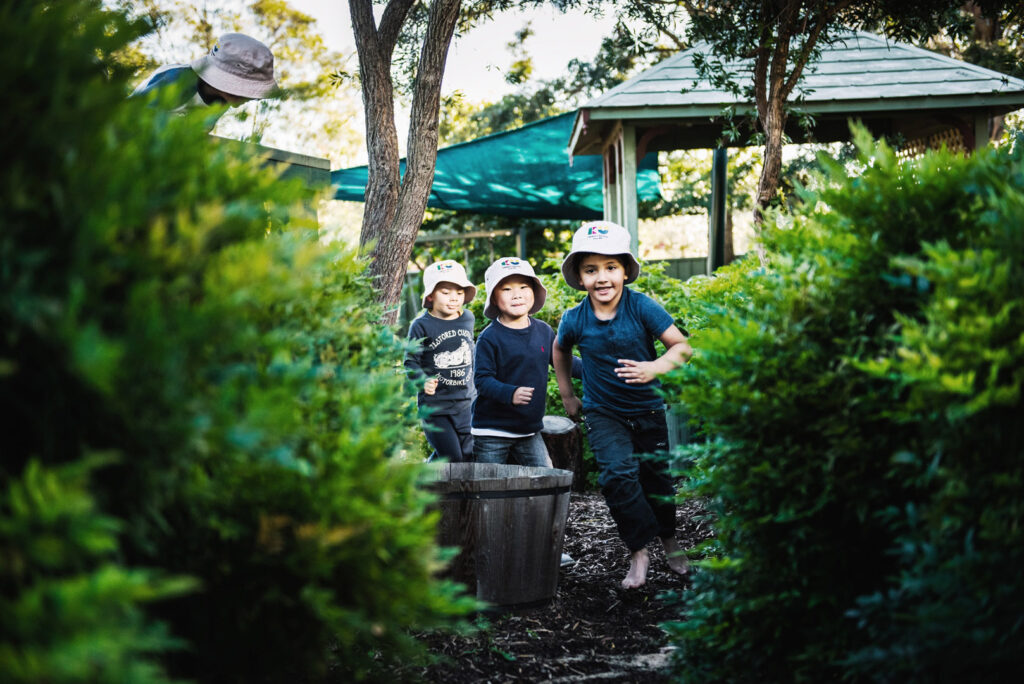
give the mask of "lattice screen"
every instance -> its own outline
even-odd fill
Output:
[[[896,153],[900,159],[912,159],[922,155],[929,150],[937,150],[944,145],[951,151],[967,152],[967,150],[962,133],[959,128],[949,128],[931,135],[910,140]]]

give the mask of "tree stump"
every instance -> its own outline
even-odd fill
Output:
[[[572,486],[573,491],[583,491],[586,485],[583,467],[583,453],[582,434],[578,425],[569,418],[561,416],[548,415],[543,417],[543,424],[542,435],[554,468],[571,471],[574,475]]]

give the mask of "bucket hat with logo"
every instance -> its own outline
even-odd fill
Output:
[[[546,299],[547,290],[535,273],[531,264],[525,260],[514,257],[502,257],[491,264],[485,273],[485,285],[488,298],[484,313],[487,318],[493,319],[497,318],[499,311],[494,299],[494,295],[499,285],[504,279],[514,275],[521,275],[533,281],[534,303],[529,312],[531,316],[542,308]]]
[[[626,272],[625,285],[634,282],[640,274],[640,264],[630,251],[630,235],[625,228],[615,223],[604,221],[586,222],[574,233],[571,250],[562,262],[561,269],[564,279],[569,286],[581,291],[585,290],[580,280],[578,272],[578,262],[581,254],[600,254],[620,257]]]
[[[475,296],[476,288],[469,280],[463,266],[454,260],[444,260],[430,264],[423,272],[423,291],[422,304],[424,308],[428,307],[427,299],[433,292],[439,283],[450,282],[463,288],[465,292],[464,304],[468,304]]]

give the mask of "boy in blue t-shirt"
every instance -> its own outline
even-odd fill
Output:
[[[545,411],[546,389],[551,362],[554,333],[549,325],[530,316],[543,308],[547,291],[528,262],[514,257],[504,257],[495,261],[485,272],[485,283],[488,299],[483,314],[494,321],[477,337],[474,365],[477,396],[472,409],[472,430],[476,462],[500,463],[549,468],[551,464],[541,433]]]
[[[654,300],[625,286],[637,279],[641,265],[630,252],[628,231],[614,223],[598,221],[585,224],[574,233],[572,248],[562,264],[562,275],[569,286],[587,292],[585,300],[562,316],[552,355],[560,393],[567,413],[574,418],[583,411],[589,442],[599,467],[599,483],[619,533],[631,554],[629,570],[621,585],[626,589],[644,585],[649,565],[648,543],[660,536],[671,568],[682,575],[689,569],[675,539],[674,487],[665,462],[636,456],[666,450],[668,441],[664,402],[656,391],[658,377],[691,357],[693,351],[669,314]],[[572,348],[579,347],[583,368],[583,403],[576,397],[569,377]],[[658,358],[654,345],[655,338],[663,343],[667,351]]]

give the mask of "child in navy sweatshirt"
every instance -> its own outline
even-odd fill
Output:
[[[409,340],[422,340],[422,346],[406,354],[405,367],[411,380],[424,382],[418,399],[425,436],[434,451],[428,459],[443,458],[451,462],[471,462],[474,447],[471,432],[471,403],[474,396],[473,371],[473,347],[474,315],[463,306],[474,298],[476,289],[468,279],[463,267],[455,261],[446,260],[431,264],[423,272],[424,289],[423,304],[425,311],[411,322],[408,334]]]
[[[551,463],[541,433],[545,411],[546,390],[555,334],[551,326],[530,316],[542,308],[546,298],[546,290],[528,262],[514,257],[504,257],[495,261],[484,274],[488,300],[483,314],[494,321],[478,335],[474,367],[477,395],[472,408],[472,427],[475,461],[486,463],[508,463],[525,466],[550,467]]]

